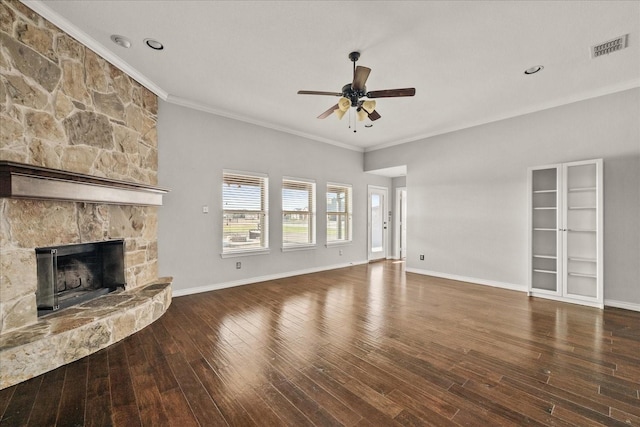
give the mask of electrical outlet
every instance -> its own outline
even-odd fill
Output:
[[[206,205],[202,207],[202,213],[207,214],[209,213],[209,207]]]
[[[236,262],[236,269],[241,269],[241,262]]]
[[[343,255],[343,251],[341,248],[339,251],[339,255],[342,256]]]
[[[424,261],[424,255],[422,254],[420,254],[419,259],[422,261]]]

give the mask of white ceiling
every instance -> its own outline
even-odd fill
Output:
[[[165,100],[341,146],[364,151],[397,144],[635,87],[640,87],[640,1],[185,1],[62,1],[24,1],[25,3],[138,80]],[[341,122],[333,115],[321,121],[315,117],[337,102],[335,97],[296,95],[299,89],[338,92],[352,77],[351,51],[361,51],[359,64],[373,69],[367,83],[368,90],[416,87],[416,97],[378,99],[377,111],[383,116],[368,129],[358,122],[357,134],[348,128],[347,115]],[[594,60],[590,56],[590,46],[629,33],[629,48]],[[110,42],[111,34],[123,35],[133,42],[129,50]],[[164,51],[154,51],[142,44],[145,38],[155,38],[165,45]],[[540,63],[546,68],[536,75],[524,76],[523,70]]]

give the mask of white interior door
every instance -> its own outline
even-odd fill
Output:
[[[387,231],[388,217],[387,194],[388,190],[384,187],[368,186],[368,257],[369,261],[374,260],[385,259],[387,254],[386,245],[387,247]]]

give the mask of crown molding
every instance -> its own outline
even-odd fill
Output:
[[[472,122],[462,123],[459,125],[434,131],[429,133],[418,135],[400,140],[381,144],[364,149],[364,152],[369,152],[407,143],[425,139],[436,136],[454,132],[521,116],[538,112],[574,103],[612,94],[636,88],[640,88],[640,78],[630,80],[576,95],[553,100],[520,110],[512,111],[508,113]]]
[[[363,148],[343,143],[303,132],[261,121],[251,118],[216,109],[206,104],[197,102],[169,94],[165,100],[169,103],[208,113],[227,118],[286,133],[332,145],[342,148],[358,152],[364,152]]]

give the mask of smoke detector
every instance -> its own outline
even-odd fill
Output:
[[[613,39],[612,39],[591,47],[591,54],[592,58],[596,58],[600,56],[609,54],[623,49],[628,47],[628,34],[626,34]]]

